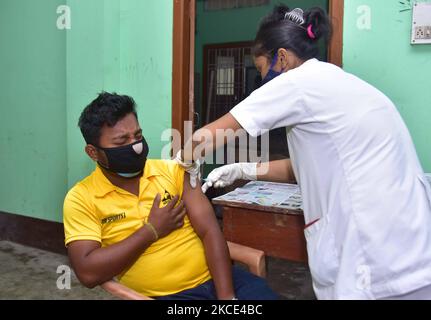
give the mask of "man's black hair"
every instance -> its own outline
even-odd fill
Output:
[[[101,130],[103,126],[113,127],[128,114],[132,113],[137,117],[135,100],[131,97],[126,95],[119,95],[115,93],[101,92],[98,97],[85,108],[80,117],[78,125],[87,144],[98,146],[101,134]]]

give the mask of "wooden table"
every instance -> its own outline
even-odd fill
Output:
[[[298,262],[306,263],[307,259],[306,242],[304,234],[304,229],[305,223],[302,211],[293,211],[285,209],[263,206],[259,205],[225,201],[214,199],[212,202],[223,207],[223,231],[227,240],[264,251],[266,255]]]

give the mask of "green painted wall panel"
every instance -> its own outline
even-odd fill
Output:
[[[430,87],[431,61],[431,45],[411,45],[410,40],[412,17],[412,13],[408,5],[404,5],[395,0],[387,1],[363,0],[345,0],[344,54],[343,52],[344,68],[372,84],[389,96],[397,106],[411,133],[423,166],[426,171],[431,172],[431,92]],[[364,5],[370,7],[371,19],[371,29],[358,29],[358,19],[364,15],[359,7]]]
[[[57,29],[56,24],[57,17],[56,8],[61,4],[60,0],[33,1],[29,0],[1,0],[0,5],[0,148],[0,211],[15,213],[49,220],[60,221],[60,210],[67,185],[66,130],[65,71],[65,33]]]
[[[0,99],[1,103],[0,130],[0,210],[55,221],[62,221],[62,203],[67,190],[93,170],[94,165],[83,152],[85,144],[77,125],[80,114],[86,105],[103,90],[132,95],[137,103],[140,120],[151,147],[151,157],[159,157],[165,142],[160,141],[161,133],[171,126],[171,107],[173,2],[169,0],[146,1],[136,0],[45,0],[41,1],[23,0],[1,0],[0,5]],[[61,31],[56,28],[57,6],[65,4],[71,8],[71,29]]]
[[[151,149],[150,157],[159,157],[165,142],[160,141],[161,133],[171,127],[172,47],[173,18],[172,20],[173,2],[169,0],[155,1],[125,0],[95,1],[69,0],[68,3],[72,9],[74,19],[72,29],[67,34],[67,69],[68,163],[69,167],[68,184],[70,188],[93,169],[94,165],[83,151],[85,143],[76,125],[83,108],[103,90],[116,92],[133,96],[137,102],[140,122]]]

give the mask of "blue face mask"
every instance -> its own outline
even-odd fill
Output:
[[[276,54],[272,61],[270,68],[267,74],[263,79],[261,83],[262,86],[269,82],[275,78],[281,75],[284,72],[278,72],[274,70],[273,69],[276,64],[278,60],[278,54]]]

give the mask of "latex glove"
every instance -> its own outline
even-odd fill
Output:
[[[218,188],[223,188],[232,185],[235,181],[240,180],[257,180],[257,163],[237,163],[235,164],[227,165],[216,169],[211,172],[208,176],[205,183],[202,187],[202,190],[205,194],[210,187]]]
[[[200,159],[197,160],[192,163],[188,163],[184,162],[181,156],[182,151],[180,150],[174,159],[190,176],[190,184],[192,188],[196,188],[198,179],[200,182],[201,178],[201,172],[200,168],[204,161]]]

